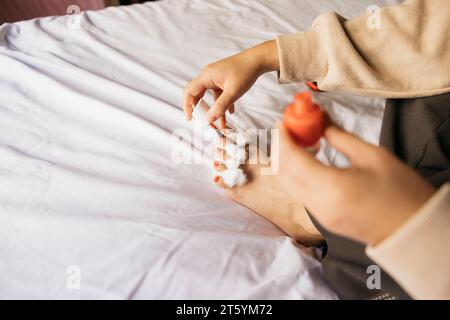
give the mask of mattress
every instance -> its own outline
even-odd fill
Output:
[[[281,34],[306,30],[318,13],[333,10],[348,18],[363,13],[369,5],[396,2],[368,0],[326,1],[166,0],[152,3],[85,12],[78,16],[49,17],[0,26],[0,299],[335,299],[336,295],[322,278],[320,262],[306,249],[288,237],[270,222],[227,198],[223,191],[213,186],[211,170],[206,164],[178,165],[169,160],[176,140],[171,132],[178,129],[193,130],[181,111],[182,89],[206,64]],[[238,128],[270,128],[295,93],[306,88],[303,84],[278,85],[275,72],[262,76],[248,94],[237,102],[235,114],[229,117],[230,124]],[[373,143],[378,143],[384,99],[359,97],[341,93],[319,93],[316,98],[337,123]],[[346,160],[325,146],[320,156],[323,161],[341,166]]]

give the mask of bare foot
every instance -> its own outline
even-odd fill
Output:
[[[324,239],[318,230],[315,228],[302,204],[291,198],[282,192],[277,179],[277,175],[262,175],[260,170],[262,166],[259,162],[258,164],[246,164],[241,167],[247,175],[248,181],[245,185],[233,188],[227,188],[219,176],[214,177],[214,182],[220,187],[225,189],[231,199],[247,207],[270,221],[277,226],[287,234],[301,243],[308,246],[315,246],[321,243]],[[219,162],[214,162],[214,169],[220,173],[228,168]],[[221,158],[225,157],[222,150],[217,151]]]

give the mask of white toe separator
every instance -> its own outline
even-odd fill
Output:
[[[243,147],[247,144],[247,139],[245,133],[241,132],[233,132],[229,134],[226,136],[238,146]]]
[[[245,145],[237,145],[233,143],[228,143],[225,147],[219,146],[220,148],[225,149],[227,155],[226,159],[224,163],[227,169],[219,174],[222,179],[224,183],[227,187],[232,188],[244,185],[247,181],[247,177],[244,172],[240,167],[241,164],[245,163],[246,157],[246,152]]]
[[[247,182],[247,178],[243,170],[238,168],[236,169],[230,169],[230,168],[218,174],[222,179],[225,185],[230,188],[238,187],[243,185]]]
[[[227,155],[226,159],[224,163],[228,169],[216,175],[221,177],[225,185],[230,188],[238,187],[244,185],[247,181],[247,177],[243,170],[239,168],[241,164],[245,163],[246,157],[246,148],[245,150],[246,143],[245,135],[242,133],[233,133],[228,137],[233,143],[228,143],[224,147],[218,146],[226,151]],[[192,115],[193,119],[201,123],[203,127],[208,127],[207,114],[210,108],[203,99],[200,99],[193,111]],[[216,121],[214,125],[218,126],[218,121]]]
[[[241,146],[233,144],[228,144],[225,146],[225,150],[228,156],[232,158],[241,164],[245,163],[246,157],[246,153],[245,146]]]

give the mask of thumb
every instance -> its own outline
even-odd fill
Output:
[[[207,119],[211,123],[215,121],[223,115],[224,115],[227,109],[235,102],[236,98],[236,96],[234,92],[230,90],[224,90],[216,100],[214,106],[209,110]]]
[[[328,167],[324,165],[302,147],[295,142],[283,123],[279,123],[277,126],[280,136],[280,143],[279,152],[281,157],[283,157],[286,166],[285,169],[289,170],[291,174],[301,181],[305,183],[311,184],[311,182],[320,181],[326,181],[327,175],[329,171]]]
[[[362,140],[356,136],[341,129],[333,125],[326,127],[324,135],[326,140],[335,148],[340,152],[347,156],[354,165],[362,164],[375,150],[377,147]]]

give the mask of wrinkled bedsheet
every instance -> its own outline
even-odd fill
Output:
[[[335,299],[335,295],[322,279],[320,263],[272,224],[251,211],[229,200],[221,189],[213,187],[211,169],[205,164],[179,165],[169,161],[174,142],[171,131],[181,128],[192,131],[181,110],[182,88],[206,64],[280,34],[305,30],[320,12],[335,10],[347,17],[355,16],[374,3],[390,3],[394,1],[355,0],[315,1],[276,0],[250,1],[241,0],[213,1],[164,0],[159,2],[82,13],[79,17],[51,17],[0,26],[0,298],[101,299],[249,298],[274,299]],[[237,113],[229,117],[230,123],[239,128],[270,128],[295,93],[306,88],[303,84],[278,85],[276,75],[272,72],[259,79],[252,90],[236,104]],[[384,105],[384,99],[358,97],[346,94],[319,93],[316,98],[338,123],[374,143],[378,141]],[[326,147],[319,157],[338,165],[346,161]]]

